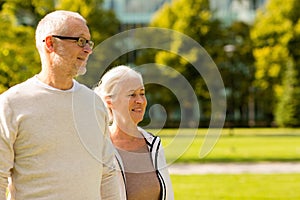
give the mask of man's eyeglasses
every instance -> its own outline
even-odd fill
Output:
[[[51,36],[62,40],[73,40],[77,41],[77,45],[81,47],[85,47],[86,45],[87,43],[92,50],[94,46],[94,42],[90,40],[86,40],[85,38],[81,37],[75,37],[65,36],[53,35]]]

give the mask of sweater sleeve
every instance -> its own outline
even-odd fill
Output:
[[[6,199],[6,189],[8,185],[8,178],[11,174],[10,171],[13,167],[14,157],[14,151],[13,147],[16,136],[16,127],[17,127],[13,121],[13,113],[11,108],[8,102],[3,96],[4,95],[0,95],[0,199]]]
[[[109,134],[108,127],[108,123],[105,124],[107,124],[105,134],[105,139],[103,151],[103,169],[101,187],[101,196],[103,200],[116,200],[120,199],[120,189],[118,180],[118,176],[114,160],[115,159],[114,148],[110,139]]]

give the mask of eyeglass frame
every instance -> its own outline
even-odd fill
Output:
[[[82,37],[77,37],[65,36],[55,35],[51,35],[52,37],[57,38],[63,40],[75,40],[78,46],[81,47],[85,47],[86,45],[87,43],[92,50],[94,46],[94,42],[92,40],[88,40]],[[83,39],[83,45],[82,45],[79,43],[81,39],[82,41]],[[45,42],[45,40],[42,41]]]

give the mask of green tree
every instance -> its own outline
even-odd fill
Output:
[[[259,90],[257,92],[260,97],[260,103],[259,108],[265,116],[269,116],[270,120],[273,120],[274,115],[281,115],[283,113],[275,112],[278,102],[282,108],[283,103],[279,101],[284,101],[291,100],[291,97],[282,97],[285,95],[298,94],[293,92],[283,92],[287,89],[283,87],[285,80],[291,78],[284,73],[290,74],[293,69],[287,69],[288,65],[294,66],[295,73],[299,75],[299,48],[296,46],[299,45],[299,27],[300,22],[299,17],[300,1],[296,0],[290,0],[283,3],[279,0],[269,0],[265,9],[258,12],[255,24],[251,32],[251,37],[255,47],[253,51],[255,59],[256,72],[255,76],[256,80],[256,85]],[[293,106],[293,109],[292,109],[288,109],[290,113],[286,115],[292,115],[297,112],[291,110],[295,109],[300,110],[299,106]],[[293,89],[297,90],[300,86],[299,83],[294,83]],[[275,118],[280,120],[279,116]],[[299,96],[295,98],[299,99]],[[300,119],[298,123],[300,124]]]
[[[299,85],[299,75],[294,66],[291,62],[290,64],[287,65],[286,73],[285,71],[283,82],[283,90],[282,95],[279,102],[278,102],[275,115],[277,124],[280,126],[285,127],[293,127],[298,126],[300,125],[299,121],[300,109],[299,110],[300,104],[299,98],[300,94],[300,87],[296,86]]]
[[[224,37],[220,22],[214,18],[210,9],[208,0],[176,0],[169,4],[165,4],[155,15],[149,26],[171,29],[182,33],[190,37],[199,43],[208,53],[211,57],[215,58],[222,53],[224,44],[222,39]],[[157,51],[154,55],[155,62],[161,64],[172,67],[187,79],[190,83],[201,102],[202,117],[204,117],[202,121],[206,119],[209,120],[210,114],[210,95],[203,79],[197,70],[192,65],[183,58],[177,55],[175,53],[185,51],[186,55],[194,59],[201,59],[195,57],[194,49],[183,49],[187,47],[179,40],[170,45],[173,53],[164,51]],[[194,109],[192,105],[187,105],[186,109]],[[169,105],[173,105],[177,102],[169,102]]]
[[[0,25],[0,41],[2,45],[0,52],[0,94],[8,88],[18,83],[23,81],[27,78],[31,76],[35,73],[40,69],[39,58],[37,53],[35,49],[34,36],[34,29],[29,26],[25,26],[21,24],[22,22],[18,20],[15,14],[17,11],[17,1],[2,4],[2,9],[0,15],[1,22]]]
[[[253,64],[252,47],[250,37],[250,26],[241,22],[236,22],[229,27],[225,27],[222,23],[214,18],[214,13],[210,10],[209,1],[205,0],[177,0],[170,4],[164,5],[157,13],[150,24],[152,26],[166,28],[181,32],[197,41],[207,52],[211,57],[218,67],[223,79],[227,93],[227,119],[236,123],[240,123],[248,120],[248,112],[249,114],[248,104],[251,94],[251,86],[253,79],[253,75],[254,71]],[[202,121],[209,118],[211,109],[211,99],[207,86],[202,77],[189,62],[174,53],[182,51],[183,48],[186,48],[182,41],[177,41],[170,45],[173,52],[159,51],[152,51],[146,55],[148,61],[154,60],[155,62],[172,67],[185,76],[190,83],[198,97],[201,106],[202,114]],[[200,57],[195,56],[192,49],[186,50],[188,56],[197,60],[201,60]],[[175,102],[169,102],[169,107],[174,107]],[[169,101],[166,97],[163,101]],[[214,79],[212,74],[212,81]]]
[[[40,69],[40,62],[38,53],[35,47],[35,41],[34,36],[35,32],[35,28],[39,20],[46,14],[54,10],[63,9],[80,12],[86,19],[91,30],[92,39],[98,44],[108,37],[117,33],[119,26],[119,22],[112,11],[107,11],[102,8],[102,0],[87,0],[81,1],[59,0],[46,0],[42,1],[36,0],[29,0],[25,1],[21,0],[15,0],[11,1],[1,1],[0,6],[0,41],[2,45],[0,52],[0,94],[12,86],[23,81],[37,73]],[[85,83],[94,83],[99,79],[99,75],[97,73],[97,69],[88,69],[94,72],[92,77],[91,75],[84,79]]]
[[[227,45],[224,46],[224,55],[219,57],[216,62],[217,62],[223,78],[225,86],[228,92],[227,95],[227,121],[234,123],[231,125],[248,125],[249,120],[249,113],[253,112],[253,108],[249,107],[249,103],[255,99],[253,91],[254,70],[254,59],[252,53],[252,46],[250,38],[250,32],[251,26],[243,22],[236,21],[228,27],[226,29],[226,40]]]

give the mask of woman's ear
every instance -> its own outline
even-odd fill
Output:
[[[103,99],[105,99],[105,103],[106,103],[108,108],[112,108],[113,104],[112,106],[112,97],[111,96],[107,96]]]
[[[53,45],[52,36],[47,36],[45,39],[45,46],[46,48],[49,52],[53,52],[54,50]]]

